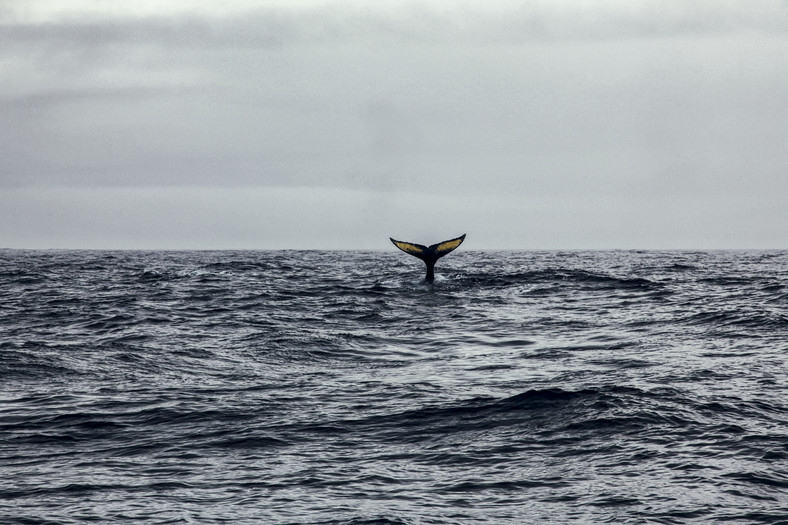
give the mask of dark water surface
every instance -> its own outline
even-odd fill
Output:
[[[787,523],[788,514],[788,252],[456,252],[439,262],[435,284],[420,283],[424,265],[405,254],[384,252],[180,252],[0,251],[0,523],[464,524],[583,523]]]

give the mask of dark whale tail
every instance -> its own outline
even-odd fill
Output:
[[[463,234],[462,236],[435,244],[428,247],[418,244],[400,241],[390,238],[391,242],[401,250],[424,261],[427,267],[426,281],[430,282],[434,280],[434,266],[437,260],[446,255],[458,247],[464,240],[467,234]]]

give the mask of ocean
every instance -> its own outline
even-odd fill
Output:
[[[0,251],[0,524],[114,523],[167,524],[322,524],[340,525],[644,523],[788,524],[788,251],[476,251],[460,249],[437,262],[435,283],[423,282],[424,264],[392,248],[388,251]]]

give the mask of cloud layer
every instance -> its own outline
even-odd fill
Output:
[[[51,1],[7,3],[0,13],[0,67],[6,80],[0,88],[0,155],[3,159],[0,188],[30,200],[28,234],[7,236],[10,247],[38,238],[53,219],[32,194],[49,195],[49,207],[89,209],[88,201],[66,197],[71,190],[158,206],[147,214],[163,228],[172,220],[165,201],[154,199],[151,187],[182,204],[176,195],[214,188],[218,205],[205,208],[215,222],[239,206],[254,206],[240,197],[249,188],[285,191],[290,203],[311,203],[312,195],[326,195],[329,215],[344,226],[384,209],[389,219],[352,238],[365,248],[397,226],[417,236],[438,228],[427,204],[412,209],[402,205],[402,194],[414,202],[462,202],[471,226],[498,239],[488,246],[552,247],[556,234],[571,246],[628,247],[752,246],[753,237],[765,246],[784,246],[786,214],[776,203],[788,192],[786,140],[788,64],[788,4],[781,2],[505,2],[482,8],[478,3],[396,3],[374,8],[364,3],[299,2],[223,8],[214,3],[173,2],[165,13],[157,3],[76,2],[53,10]],[[697,234],[670,238],[669,216],[698,221]],[[748,231],[728,235],[722,226],[747,212]],[[287,237],[293,246],[312,242],[306,228]],[[598,225],[596,234],[576,235],[579,222]],[[550,237],[519,233],[534,226],[553,233]],[[549,210],[539,217],[552,223],[533,225],[533,210]],[[612,234],[620,222],[642,225]],[[80,228],[88,245],[95,227]],[[286,210],[267,224],[289,221]],[[332,208],[329,201],[341,193],[343,202]],[[513,235],[490,233],[502,227]],[[220,226],[211,240],[223,239]]]

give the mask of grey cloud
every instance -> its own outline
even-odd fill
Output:
[[[286,45],[358,43],[363,40],[374,41],[429,43],[522,43],[542,40],[611,39],[754,31],[783,34],[788,30],[788,7],[785,2],[770,0],[754,3],[731,0],[690,2],[673,0],[662,2],[526,2],[505,7],[492,8],[471,4],[460,4],[453,9],[428,3],[375,6],[367,4],[337,4],[303,8],[258,8],[241,13],[230,13],[221,17],[208,17],[204,15],[156,16],[116,18],[78,13],[58,21],[36,24],[6,15],[0,29],[0,42],[3,46],[40,44],[52,47],[61,45],[95,47],[141,43],[205,48],[228,47],[268,48]]]
[[[364,236],[404,223],[415,235],[466,223],[506,248],[510,233],[536,221],[560,246],[615,246],[616,238],[632,247],[644,231],[665,245],[684,222],[696,221],[682,245],[709,234],[718,247],[725,245],[715,223],[744,239],[762,209],[762,239],[776,239],[784,209],[788,105],[788,43],[785,2],[666,2],[654,3],[604,2],[569,4],[552,2],[530,3],[506,9],[440,8],[426,4],[374,8],[348,5],[303,9],[269,9],[222,17],[74,18],[37,25],[7,19],[0,29],[0,60],[6,80],[0,87],[0,187],[39,209],[40,220],[29,231],[58,220],[46,210],[51,205],[77,224],[98,231],[102,214],[112,214],[93,201],[108,197],[122,202],[126,215],[114,217],[104,239],[123,229],[140,202],[152,217],[144,228],[129,227],[136,240],[179,215],[167,205],[180,208],[196,198],[188,218],[217,224],[209,230],[223,236],[222,216],[239,226],[257,218],[235,208],[269,207],[270,231],[287,219],[287,209],[336,198],[315,208],[344,228],[365,220]],[[321,222],[302,210],[298,219],[318,233]],[[7,222],[23,227],[24,219],[5,211]],[[222,195],[222,206],[210,208],[211,191]],[[39,187],[71,189],[45,192],[46,200],[35,197]],[[518,238],[519,246],[542,242],[538,237]],[[255,188],[255,199],[244,199],[245,188]],[[190,223],[184,221],[176,235],[185,235]],[[288,200],[274,205],[269,193]]]
[[[4,181],[72,181],[88,184],[182,183],[228,185],[247,184],[357,186],[386,190],[395,186],[440,190],[449,176],[454,190],[504,191],[516,181],[547,192],[593,187],[588,178],[626,171],[630,180],[655,178],[677,166],[754,166],[784,135],[786,74],[785,41],[778,41],[765,63],[752,62],[767,43],[754,43],[748,50],[738,41],[630,42],[622,46],[522,46],[465,50],[446,46],[415,46],[359,48],[336,47],[243,54],[218,51],[208,56],[159,49],[127,63],[109,63],[74,74],[45,73],[24,96],[9,95],[0,108],[10,125],[0,146],[19,171],[4,174]],[[53,91],[51,84],[75,86]]]
[[[20,111],[42,109],[49,107],[54,107],[66,104],[77,104],[86,102],[117,101],[118,103],[131,102],[159,96],[169,96],[173,94],[173,89],[165,87],[137,86],[121,86],[104,88],[88,87],[84,88],[50,89],[36,92],[10,95],[0,100],[0,104],[5,110],[10,111],[16,109]]]

